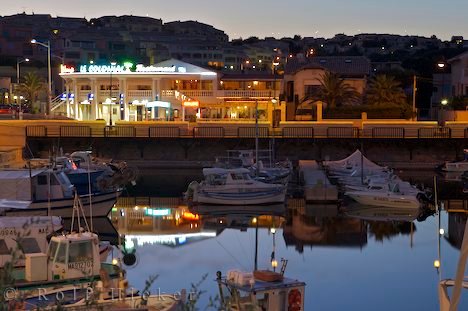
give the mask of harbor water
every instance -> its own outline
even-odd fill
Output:
[[[276,260],[280,269],[282,257],[288,261],[285,275],[306,282],[305,310],[439,310],[438,289],[439,280],[455,276],[468,209],[467,194],[463,192],[463,182],[438,176],[443,210],[439,213],[430,212],[416,215],[407,211],[384,209],[369,209],[355,205],[306,205],[301,199],[289,199],[287,209],[280,206],[239,207],[225,208],[213,206],[191,209],[183,202],[182,194],[191,180],[201,180],[201,170],[194,169],[188,170],[159,169],[142,171],[137,185],[128,189],[118,201],[110,216],[108,224],[96,226],[104,238],[124,246],[127,252],[136,254],[135,265],[126,267],[128,280],[132,287],[142,290],[150,274],[158,276],[151,289],[152,293],[173,293],[185,288],[190,292],[191,284],[206,278],[198,288],[204,292],[197,304],[203,310],[219,293],[215,280],[217,270],[225,275],[230,269],[253,271],[257,240],[258,269],[272,269],[272,261]],[[435,172],[398,172],[404,179],[430,186]],[[468,298],[466,292],[462,297],[459,310],[468,310]],[[434,260],[441,260],[440,269],[434,268]],[[118,239],[113,227],[121,234]]]

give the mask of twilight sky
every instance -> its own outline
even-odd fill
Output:
[[[241,37],[246,38],[253,35],[261,37],[268,36],[282,37],[297,34],[304,36],[331,37],[337,33],[353,34],[360,33],[388,33],[429,36],[434,34],[443,39],[449,39],[453,35],[461,35],[468,38],[468,0],[320,0],[235,0],[229,1],[217,0],[74,0],[2,0],[1,15],[9,15],[22,12],[49,13],[53,15],[91,18],[106,15],[122,15],[129,14],[162,18],[164,22],[176,20],[197,20],[211,25],[226,32],[231,39]]]

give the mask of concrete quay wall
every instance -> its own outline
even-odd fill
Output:
[[[53,149],[70,153],[77,150],[91,149],[95,155],[100,157],[131,161],[143,166],[160,165],[165,162],[170,166],[176,167],[178,162],[183,167],[191,166],[189,163],[202,166],[208,165],[218,156],[226,156],[226,151],[236,149],[252,149],[256,146],[254,139],[205,138],[199,139],[177,139],[173,138],[161,139],[115,138],[28,138],[28,148],[35,157],[47,157]],[[278,160],[287,158],[293,161],[304,160],[335,160],[344,158],[362,146],[366,157],[376,162],[393,167],[426,168],[432,168],[446,161],[463,160],[463,149],[468,147],[468,139],[416,139],[412,140],[396,139],[283,139],[274,139],[274,149]],[[271,139],[260,139],[260,149],[269,149],[273,142]]]

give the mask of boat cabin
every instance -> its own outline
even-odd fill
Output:
[[[49,199],[48,195],[50,192],[50,199],[59,199],[72,197],[73,186],[68,178],[63,171],[60,171],[48,169],[38,169],[30,170],[25,169],[21,170],[0,170],[0,183],[3,187],[0,187],[0,196],[2,199],[26,201],[36,201],[47,200]]]
[[[233,184],[242,184],[246,182],[252,181],[250,174],[250,170],[242,168],[233,169],[211,168],[206,168],[202,170],[205,177],[205,182],[209,185],[216,186],[220,185]]]
[[[82,233],[74,233],[66,235],[56,236],[51,239],[48,251],[48,260],[49,270],[48,281],[55,280],[69,279],[98,276],[101,266],[99,251],[99,240],[96,234],[88,232]]]

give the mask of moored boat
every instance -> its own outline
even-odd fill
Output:
[[[286,186],[279,184],[270,184],[254,180],[249,176],[249,170],[244,168],[232,169],[210,168],[204,168],[203,173],[205,180],[200,183],[196,182],[191,183],[187,191],[187,195],[193,203],[224,205],[254,205],[280,203],[285,201],[286,191]]]
[[[45,169],[21,169],[17,170],[0,170],[0,181],[2,185],[0,188],[0,198],[13,201],[22,201],[28,203],[20,207],[12,204],[10,208],[2,203],[2,211],[5,215],[14,216],[45,216],[49,215],[66,217],[70,217],[74,201],[73,191],[74,187],[64,172],[59,170]],[[121,192],[121,189],[106,191],[96,192],[80,196],[85,207],[84,211],[86,216],[106,216],[112,208]]]
[[[351,198],[360,204],[372,206],[394,207],[415,209],[419,209],[422,205],[421,199],[424,193],[412,192],[404,192],[400,191],[397,184],[394,185],[389,185],[389,189],[385,191],[381,190],[369,191],[371,190],[361,191],[349,191],[345,192],[345,195]]]

